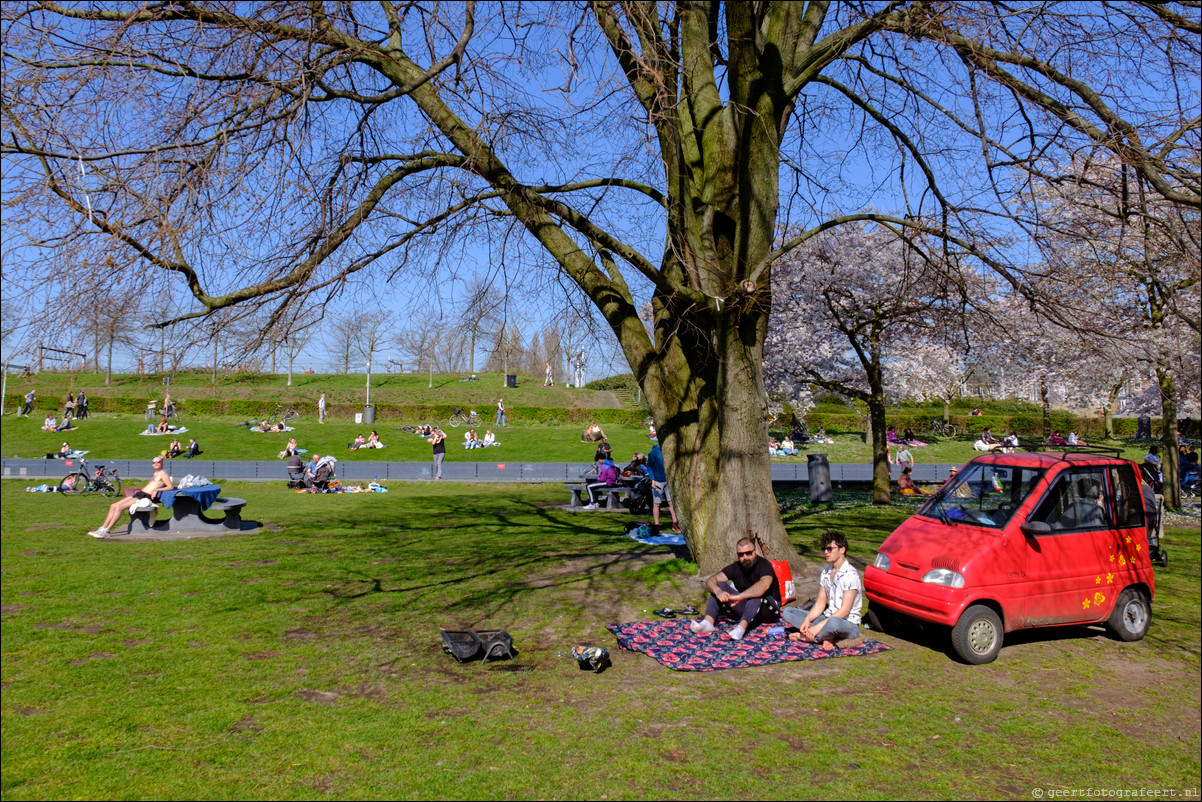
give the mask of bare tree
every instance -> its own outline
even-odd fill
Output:
[[[703,572],[725,565],[735,538],[756,531],[770,556],[798,560],[776,509],[766,448],[768,403],[761,368],[771,302],[772,264],[819,231],[861,218],[945,237],[1030,293],[1006,243],[1014,193],[1030,175],[1053,176],[1064,155],[1114,152],[1147,189],[1174,204],[1199,209],[1198,8],[1191,4],[1009,4],[769,2],[402,4],[376,3],[154,4],[127,9],[7,2],[3,7],[4,155],[21,165],[6,174],[6,190],[21,201],[10,225],[84,239],[98,231],[187,286],[195,305],[181,319],[247,303],[267,304],[273,317],[312,296],[335,296],[370,268],[393,278],[439,270],[468,236],[486,241],[516,273],[542,269],[546,258],[590,299],[615,335],[656,416],[677,508]],[[867,211],[830,219],[825,208],[867,209],[875,196],[898,213]],[[649,295],[655,322],[650,336],[637,311]]]

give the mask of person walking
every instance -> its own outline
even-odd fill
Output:
[[[319,420],[319,423],[324,423],[326,412],[326,402],[324,392],[321,393],[317,404],[317,408]]]
[[[506,426],[505,410],[502,398],[498,398],[497,404],[496,425],[503,427]]]
[[[76,399],[76,418],[81,420],[88,419],[88,399],[85,391],[81,390]]]
[[[433,480],[441,480],[442,466],[446,451],[445,440],[445,435],[440,428],[435,427],[432,436],[426,441],[433,446]]]
[[[548,360],[545,364],[545,377],[544,386],[554,386],[553,376],[552,372],[552,368]]]

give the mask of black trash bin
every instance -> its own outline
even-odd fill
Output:
[[[363,419],[364,424],[371,425],[375,423],[376,415],[376,406],[368,404],[364,406]]]
[[[808,479],[811,503],[825,503],[833,501],[833,493],[830,474],[830,468],[827,454],[823,453],[807,454],[808,464]]]
[[[505,383],[506,387],[511,388],[516,388],[516,383],[517,379],[516,374],[506,374],[506,379]]]

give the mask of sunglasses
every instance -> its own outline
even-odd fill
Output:
[[[823,547],[823,552],[830,552],[835,551],[840,547],[833,545]]]
[[[741,557],[750,556],[754,555],[754,551],[737,551],[737,556]]]

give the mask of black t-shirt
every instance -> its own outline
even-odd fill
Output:
[[[765,576],[771,577],[772,582],[769,588],[763,595],[772,598],[779,604],[780,600],[780,589],[775,573],[770,562],[762,556],[758,556],[756,561],[746,573],[741,564],[737,561],[724,568],[722,572],[735,586],[740,593],[749,588]]]
[[[436,455],[439,454],[446,454],[445,436],[433,444],[432,453]]]

